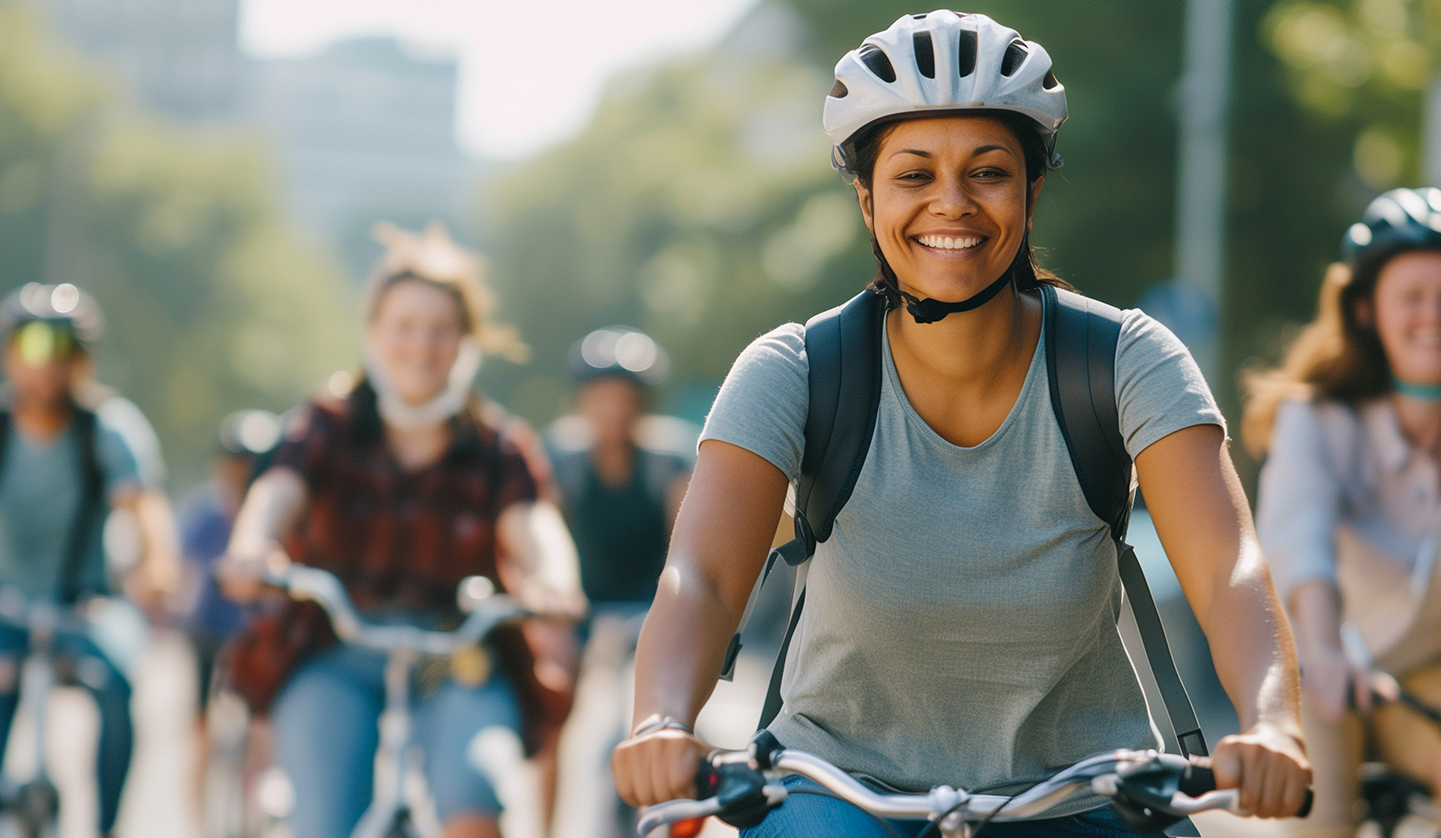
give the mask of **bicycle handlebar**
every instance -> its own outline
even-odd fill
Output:
[[[1166,825],[1203,810],[1224,809],[1242,815],[1237,789],[1216,790],[1214,774],[1209,767],[1178,756],[1150,751],[1111,751],[1089,757],[1016,795],[974,794],[958,788],[939,786],[924,794],[875,792],[819,756],[799,751],[780,749],[768,753],[754,742],[748,751],[717,752],[702,762],[697,786],[701,799],[672,801],[643,809],[637,832],[644,837],[658,828],[677,821],[716,815],[736,826],[752,826],[787,799],[788,791],[779,781],[791,773],[811,779],[840,798],[881,818],[941,820],[955,829],[963,822],[1024,820],[1044,816],[1058,804],[1076,794],[1091,791],[1109,797],[1123,817],[1138,823]],[[1309,813],[1313,799],[1309,789],[1299,817]]]
[[[266,576],[266,584],[286,591],[292,599],[316,602],[327,613],[337,637],[350,644],[382,652],[409,650],[429,655],[446,656],[483,640],[496,628],[535,615],[504,594],[495,593],[492,585],[486,591],[462,590],[462,597],[470,606],[468,615],[461,625],[450,631],[429,630],[407,625],[379,625],[365,622],[358,614],[339,579],[327,570],[291,563],[282,570],[272,572]],[[462,584],[475,586],[477,577]]]

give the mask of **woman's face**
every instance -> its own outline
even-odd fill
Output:
[[[1405,382],[1419,384],[1441,384],[1441,251],[1413,251],[1398,255],[1384,264],[1377,278],[1372,315],[1375,327],[1394,375]]]
[[[367,346],[381,371],[403,401],[413,405],[422,405],[439,395],[447,386],[449,373],[457,357],[463,336],[462,315],[454,295],[449,291],[419,280],[402,280],[386,290],[380,299],[366,333]]]
[[[869,188],[858,181],[856,186],[863,215],[903,290],[918,297],[953,302],[965,300],[987,287],[1010,267],[1030,222],[1030,213],[1042,182],[1037,178],[1029,203],[1022,146],[1006,124],[983,115],[912,119],[897,124],[882,138]]]

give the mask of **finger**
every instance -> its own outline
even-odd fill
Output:
[[[1373,704],[1371,690],[1371,680],[1365,673],[1353,675],[1350,681],[1354,695],[1354,705],[1360,714],[1367,715],[1373,710]]]
[[[1286,760],[1282,755],[1268,749],[1263,751],[1257,761],[1257,767],[1260,773],[1258,815],[1265,818],[1271,818],[1283,816],[1289,812],[1285,807],[1285,798],[1288,769],[1282,762]]]
[[[617,793],[626,804],[633,807],[637,806],[633,783],[630,772],[630,766],[626,757],[627,743],[623,742],[613,749],[611,756],[611,770]]]
[[[1217,749],[1216,754],[1212,756],[1212,769],[1216,779],[1217,789],[1237,788],[1241,774],[1241,767],[1234,748],[1223,742]]]

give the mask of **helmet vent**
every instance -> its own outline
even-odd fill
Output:
[[[915,14],[911,15],[913,20],[924,20],[927,16],[926,12],[919,14]]]
[[[977,57],[978,41],[977,31],[962,29],[960,33],[958,49],[958,75],[963,78],[972,74],[975,70]]]
[[[1011,76],[1026,58],[1028,51],[1021,41],[1012,41],[1003,56],[1000,71],[1003,76]]]
[[[918,70],[924,77],[934,79],[935,75],[934,49],[931,34],[927,32],[918,32],[913,35],[913,46]]]
[[[1043,89],[1048,90],[1052,90],[1059,86],[1059,82],[1052,71],[1047,71],[1043,81]]]
[[[859,58],[870,70],[874,74],[887,83],[892,83],[896,81],[896,75],[890,60],[880,48],[872,44],[864,44],[859,51]]]
[[[848,89],[840,79],[837,79],[829,95],[834,98],[843,98],[848,95]]]

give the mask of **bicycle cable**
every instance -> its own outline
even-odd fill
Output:
[[[834,799],[851,805],[872,819],[892,838],[904,838],[893,827],[880,817],[862,807],[852,803],[839,795],[825,790],[799,789],[788,789],[788,795],[799,795],[806,794]]]

